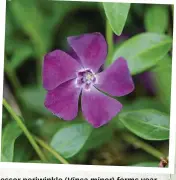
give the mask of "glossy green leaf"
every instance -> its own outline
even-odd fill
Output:
[[[22,133],[22,131],[16,123],[14,120],[13,122],[12,122],[8,124],[7,125],[4,129],[2,136],[2,140],[1,157],[1,161],[4,162],[11,162],[13,161],[14,151],[14,144],[16,140]]]
[[[144,97],[139,97],[141,98],[137,98],[134,100],[124,101],[122,102],[123,106],[122,110],[121,112],[137,110],[146,109],[153,109],[163,112],[167,113],[167,111],[163,104],[160,102],[156,100],[158,99],[154,98]],[[118,114],[116,118],[116,123],[118,127],[118,128],[125,129],[125,127],[122,122],[117,120],[118,118]]]
[[[69,158],[73,156],[80,151],[83,146],[87,140],[90,135],[92,131],[92,127],[87,123],[83,122],[84,123],[72,124],[65,127],[64,127],[57,132],[56,132],[51,141],[51,147],[52,147],[63,156],[66,158]]]
[[[160,112],[156,110],[148,109],[144,110],[137,110],[125,112],[119,114],[119,118],[126,128],[138,136],[144,139],[149,140],[165,140],[169,139],[169,121],[170,117],[166,114]]]
[[[148,8],[145,14],[144,21],[145,27],[148,32],[164,33],[167,30],[169,22],[169,11],[168,6],[164,5],[152,5],[152,6]]]
[[[113,59],[114,60],[115,60],[119,57],[123,57],[127,60],[130,71],[132,75],[134,75],[142,72],[153,66],[154,66],[168,53],[171,48],[172,44],[172,40],[170,36],[157,34],[155,33],[144,33],[137,35],[128,40],[121,45],[114,54]]]
[[[128,3],[116,3],[108,2],[104,2],[103,4],[105,11],[105,13],[112,28],[115,34],[120,35],[122,32],[125,25],[125,23],[127,19],[128,13],[130,8],[130,4]]]

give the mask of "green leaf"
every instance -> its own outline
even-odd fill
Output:
[[[90,149],[97,148],[103,145],[103,144],[107,143],[112,139],[113,135],[113,131],[111,126],[107,125],[100,128],[96,129],[93,129],[91,136],[90,136],[85,145],[85,149]]]
[[[167,29],[169,22],[169,11],[168,6],[164,5],[152,5],[152,6],[148,8],[145,14],[144,21],[145,27],[148,32],[164,33]]]
[[[167,111],[163,104],[156,99],[156,98],[143,97],[139,97],[134,100],[132,102],[131,100],[129,101],[122,101],[123,107],[122,111],[121,112],[137,110],[146,109],[153,109],[163,112],[167,113]],[[118,128],[125,129],[125,127],[122,122],[117,120],[118,118],[118,116],[116,116],[115,119],[116,125],[117,123]]]
[[[76,124],[72,124],[59,130],[53,137],[51,141],[51,147],[52,147],[63,156],[66,158],[69,158],[73,156],[80,151],[83,146],[87,140],[90,135],[92,131],[92,127],[87,123],[80,123]]]
[[[22,133],[22,131],[16,123],[14,120],[13,122],[12,122],[8,124],[7,125],[4,129],[2,136],[2,144],[1,157],[1,161],[4,162],[11,162],[13,161],[14,151],[14,144],[16,140]]]
[[[89,157],[89,154],[86,152],[99,149],[100,147],[108,143],[113,139],[114,131],[112,128],[112,125],[109,124],[100,128],[94,129],[93,130],[91,134],[86,142],[83,147],[76,156],[77,157],[74,157],[73,156],[73,161],[74,159],[75,158],[75,160],[83,162],[85,159]]]
[[[172,40],[170,36],[157,34],[155,33],[141,33],[141,34],[134,36],[130,39],[123,43],[117,50],[114,54],[113,59],[114,60],[115,60],[119,57],[123,57],[127,60],[130,71],[132,75],[134,75],[142,72],[153,66],[155,66],[158,62],[160,60],[168,53],[171,48],[172,44]]]
[[[157,93],[160,100],[164,106],[168,113],[169,111],[170,113],[170,108],[171,90],[171,80],[172,70],[172,66],[171,61],[172,63],[171,57],[167,55],[163,58],[162,63],[158,64],[158,66],[154,69],[152,71],[154,74],[155,85],[158,93]]]
[[[47,46],[48,45],[47,43],[48,41],[46,36],[45,35],[45,31],[47,31],[47,26],[44,22],[44,20],[42,17],[42,15],[39,8],[37,6],[37,1],[33,0],[27,1],[14,0],[16,1],[12,1],[9,3],[9,7],[13,15],[14,19],[14,20],[23,31],[30,37],[31,41],[37,49],[37,53],[42,54],[46,52]]]
[[[143,163],[138,163],[131,166],[140,167],[158,167],[159,166],[159,162],[141,162]]]
[[[13,70],[17,69],[21,64],[31,56],[33,55],[33,51],[30,45],[28,44],[23,43],[23,45],[22,45],[17,49],[16,50],[13,55],[11,60],[8,66],[9,66],[10,69]]]
[[[128,13],[130,8],[130,4],[128,3],[116,3],[108,2],[104,2],[103,4],[105,11],[105,13],[112,28],[115,34],[116,33],[117,35],[121,35],[122,32],[125,25],[125,23],[127,19]]]
[[[169,116],[156,110],[148,109],[144,110],[138,110],[120,113],[119,116],[119,118],[126,128],[138,136],[144,139],[149,140],[165,140],[169,139]]]
[[[51,116],[51,113],[46,109],[44,105],[44,101],[46,93],[44,89],[41,87],[31,87],[27,88],[23,89],[23,90],[20,95],[24,102],[27,106],[28,108],[37,113],[48,115],[50,114]]]
[[[15,142],[14,149],[14,153],[13,162],[25,162],[29,161],[32,156],[32,154],[34,151],[32,147],[31,146],[31,145],[25,136],[26,135],[21,135]]]
[[[57,1],[51,1],[53,2],[48,1],[38,0],[39,1],[34,0],[26,1],[15,0],[15,1],[8,2],[10,11],[11,11],[14,18],[13,21],[15,21],[18,26],[24,31],[24,33],[28,35],[35,48],[37,55],[41,56],[47,52],[52,46],[53,38],[55,38],[55,34],[56,30],[61,24],[64,20],[64,18],[68,13],[72,12],[72,13],[76,10],[82,8],[86,9],[92,7],[92,3],[73,2],[61,1],[55,2]]]

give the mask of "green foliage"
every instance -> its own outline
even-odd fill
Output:
[[[11,162],[13,161],[14,153],[14,144],[17,138],[22,134],[22,130],[20,128],[16,123],[17,122],[11,122],[8,124],[7,125],[3,131],[2,138],[2,142],[1,157],[1,161],[4,162]]]
[[[33,55],[33,48],[32,50],[31,45],[23,43],[23,45],[16,50],[12,56],[11,61],[7,64],[7,68],[11,70],[15,70],[21,66],[26,60]]]
[[[11,114],[4,106],[3,114],[2,155],[2,162],[9,162],[50,163],[65,163],[56,157],[61,156],[69,159],[69,163],[80,164],[123,165],[153,167],[158,167],[161,155],[161,151],[166,151],[162,157],[167,157],[168,148],[171,80],[171,72],[172,62],[170,53],[172,45],[172,28],[171,17],[169,13],[170,6],[166,5],[157,5],[118,3],[111,3],[107,2],[101,3],[37,0],[14,0],[12,1],[7,1],[6,22],[5,57],[5,83],[8,87],[7,97],[12,95],[15,102],[7,99],[12,110]],[[41,85],[41,74],[43,57],[46,53],[56,49],[61,49],[69,52],[70,48],[66,39],[69,36],[82,34],[92,32],[101,32],[106,38],[108,45],[109,54],[108,58],[108,65],[112,64],[118,57],[122,56],[128,61],[128,65],[135,83],[135,90],[128,96],[116,98],[123,104],[123,110],[106,125],[100,128],[94,129],[82,118],[82,114],[78,111],[78,117],[71,122],[65,121],[55,116],[44,107],[44,100],[47,93]],[[149,83],[155,91],[155,94],[151,96],[146,87],[138,79],[144,71],[152,74],[152,83]],[[14,120],[16,105],[20,109],[21,115],[15,120],[20,122],[24,135]],[[125,141],[124,134],[136,135],[139,142],[135,142]],[[54,149],[58,155],[55,155],[45,147],[47,146]],[[43,141],[46,146],[44,147],[35,139],[37,137]],[[119,39],[117,43],[113,43],[115,39]],[[146,32],[140,33],[144,28]],[[145,149],[145,147],[150,147],[150,145],[154,147]],[[127,129],[131,132],[127,134]],[[142,78],[142,81],[148,81]],[[158,161],[152,158],[158,158]],[[149,149],[153,149],[151,153]]]
[[[145,27],[148,32],[151,32],[162,33],[166,32],[167,29],[169,24],[169,10],[167,6],[163,5],[152,5],[152,6],[148,8],[145,14],[144,21]]]
[[[31,147],[26,137],[24,136],[20,136],[15,142],[14,149],[14,153],[13,162],[27,162],[32,157],[33,153],[33,149],[31,149]]]
[[[86,143],[84,148],[88,148],[90,149],[99,147],[104,144],[111,140],[113,137],[113,133],[112,126],[108,125],[106,126],[105,126],[101,128],[97,129],[93,129],[93,130],[89,138]],[[103,135],[107,134],[106,135],[106,136]],[[105,138],[100,138],[103,137]]]
[[[141,34],[134,36],[122,44],[117,50],[114,54],[113,59],[114,60],[115,60],[119,57],[123,57],[127,60],[128,64],[130,70],[132,75],[134,75],[142,72],[156,65],[170,50],[172,45],[172,38],[166,35],[162,35],[154,33],[141,33]]]
[[[158,167],[159,165],[160,164],[156,161],[157,162],[144,162],[133,165],[131,166],[142,167]]]
[[[122,110],[123,111],[139,110],[142,109],[154,109],[162,112],[166,112],[167,114],[167,112],[164,106],[158,101],[157,100],[156,98],[142,97],[140,98],[138,98],[131,102],[132,103],[126,102],[122,103],[125,104],[125,105]]]
[[[20,95],[25,104],[34,112],[46,115],[52,114],[44,107],[44,101],[46,92],[43,88],[39,87],[30,87],[32,88],[27,88],[23,89],[23,90]]]
[[[11,3],[9,3],[9,7],[14,17],[15,17],[16,23],[31,39],[32,43],[33,41],[34,46],[38,47],[36,50],[38,54],[46,52],[46,49],[47,41],[44,40],[48,39],[45,37],[45,31],[47,30],[46,26],[44,29],[44,21],[40,12],[37,7],[37,1],[33,0],[29,1],[22,1],[16,0]]]
[[[66,158],[69,158],[73,156],[77,153],[78,153],[85,143],[90,135],[92,131],[92,127],[89,124],[85,123],[80,123],[78,124],[69,125],[65,127],[64,127],[57,132],[56,132],[51,141],[51,147],[52,147],[63,156]]]
[[[149,140],[154,140],[152,141],[159,140],[165,140],[169,139],[169,116],[156,110],[148,109],[144,109],[146,110],[137,110],[124,112],[119,114],[119,118],[125,126],[129,130],[138,136],[144,139]]]
[[[158,66],[154,69],[152,71],[154,74],[154,79],[155,81],[158,94],[158,96],[161,102],[164,104],[167,111],[168,112],[170,111],[170,107],[171,91],[171,78],[172,70],[171,57],[168,55],[167,55],[163,58],[162,63],[158,64]]]
[[[116,33],[117,35],[121,35],[122,32],[125,25],[125,24],[128,14],[130,8],[130,4],[128,3],[116,3],[108,2],[104,2],[103,4],[105,11],[106,15],[111,26],[115,34]]]

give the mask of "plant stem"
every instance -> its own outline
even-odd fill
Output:
[[[7,76],[8,76],[8,80],[9,80],[13,88],[14,93],[15,95],[15,99],[17,103],[18,107],[19,105],[20,113],[21,113],[23,117],[25,117],[24,113],[20,110],[24,108],[24,102],[23,102],[20,94],[20,90],[22,89],[21,85],[16,75],[16,72],[12,70],[9,68],[8,69],[8,65],[6,66],[5,64],[4,68]]]
[[[110,65],[112,61],[113,49],[113,32],[111,27],[107,19],[106,21],[106,38],[108,46],[108,54],[106,64],[106,66],[109,66]]]
[[[15,90],[17,95],[18,93],[18,92],[21,88],[20,82],[19,81],[16,75],[16,73],[8,68],[7,69],[8,65],[5,65],[4,68],[7,75],[9,79],[9,80],[13,86],[14,90],[14,92]]]
[[[11,72],[9,72],[8,75],[9,79],[11,82],[16,92],[17,91],[16,95],[17,93],[18,95],[18,93],[21,88],[20,82],[19,82],[18,78],[17,78],[15,73]]]
[[[19,93],[21,89],[21,85],[16,75],[16,72],[10,67],[8,62],[5,56],[5,62],[4,69],[9,81],[10,81],[11,84],[13,88],[13,90],[17,99],[17,102],[19,106],[22,106],[21,97],[20,98],[20,93]]]
[[[3,100],[3,104],[7,110],[11,115],[17,123],[19,126],[23,131],[26,136],[33,147],[38,155],[42,161],[46,162],[47,160],[45,156],[41,150],[40,149],[38,145],[33,138],[31,134],[26,127],[20,118],[18,117],[10,106],[4,98]]]
[[[165,157],[165,155],[158,151],[158,150],[142,141],[138,138],[128,133],[122,133],[122,138],[127,142],[137,147],[142,149],[148,153],[152,155],[160,160]]]
[[[34,137],[35,139],[38,143],[40,145],[48,151],[57,159],[62,163],[65,164],[69,164],[69,162],[64,159],[60,154],[57,153],[59,152],[57,152],[53,149],[45,142],[39,138],[35,136]]]

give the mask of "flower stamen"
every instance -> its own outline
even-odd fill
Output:
[[[91,86],[91,85],[95,84],[96,80],[96,76],[95,75],[92,71],[93,70],[87,69],[86,70],[82,70],[78,72],[77,76],[77,80],[76,82],[78,86],[83,88],[87,90],[89,90]]]

